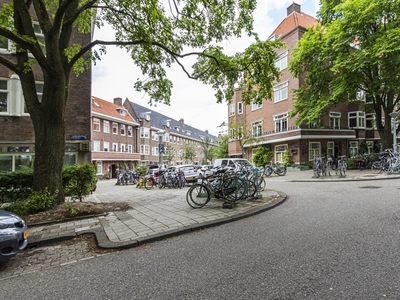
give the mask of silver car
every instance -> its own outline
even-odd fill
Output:
[[[22,218],[8,211],[0,210],[0,262],[5,261],[15,256],[19,251],[23,250],[27,246],[28,242],[27,238],[29,234],[28,228]]]

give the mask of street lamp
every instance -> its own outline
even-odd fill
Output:
[[[388,115],[392,118],[393,128],[393,152],[396,153],[397,151],[397,144],[396,127],[396,119],[400,112],[393,112]]]
[[[161,154],[164,153],[164,145],[162,143],[162,137],[165,133],[165,130],[161,130],[156,133],[158,135],[159,139],[158,149],[159,151],[159,167],[161,170]]]

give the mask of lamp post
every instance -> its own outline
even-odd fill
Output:
[[[400,112],[393,112],[388,115],[392,118],[393,128],[393,152],[396,153],[397,151],[397,144],[396,127],[396,119]]]
[[[161,130],[157,132],[157,134],[159,138],[158,151],[159,149],[159,168],[161,168],[161,157],[162,155],[160,154],[164,153],[164,145],[162,143],[162,137],[165,133],[165,130]]]

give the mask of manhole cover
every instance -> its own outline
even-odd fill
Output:
[[[377,189],[382,187],[376,186],[365,186],[360,188],[371,189]]]

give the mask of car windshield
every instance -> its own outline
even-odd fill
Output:
[[[247,166],[245,167],[250,166],[252,165],[247,161],[245,160],[236,160],[238,161],[234,161],[239,165],[242,166]]]

